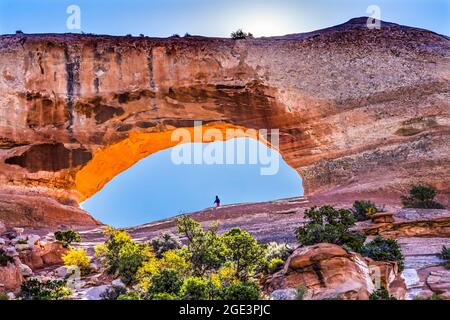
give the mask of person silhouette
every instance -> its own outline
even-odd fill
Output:
[[[220,207],[220,200],[218,196],[216,194],[216,197],[214,203],[215,205],[216,203],[216,208]]]

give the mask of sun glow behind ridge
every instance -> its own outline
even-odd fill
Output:
[[[243,31],[252,33],[256,37],[260,37],[281,36],[287,34],[299,32],[298,27],[295,23],[293,14],[283,8],[267,6],[255,8],[245,6],[239,10],[235,10],[223,13],[223,21],[227,21],[227,25],[223,25],[223,29],[230,32],[241,28]],[[303,17],[299,16],[295,18],[301,19]]]

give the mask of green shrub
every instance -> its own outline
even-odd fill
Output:
[[[231,38],[236,40],[239,39],[253,38],[253,35],[250,33],[246,33],[241,30],[243,29],[239,29],[234,32],[231,33]]]
[[[437,193],[435,189],[432,187],[421,185],[415,185],[410,189],[410,193],[409,197],[402,196],[401,198],[403,206],[406,208],[413,208],[436,209],[442,209],[445,207],[440,203],[433,201]]]
[[[444,261],[445,259],[444,265],[446,269],[450,269],[450,248],[448,248],[445,246],[442,247],[441,256]]]
[[[286,261],[288,258],[293,252],[293,250],[288,244],[284,243],[270,242],[267,246],[266,250],[266,254],[265,258],[269,261],[275,258],[278,258],[284,261]]]
[[[95,250],[95,254],[99,259],[101,263],[106,269],[109,274],[113,274],[117,272],[119,268],[119,254],[123,247],[134,244],[134,242],[131,238],[126,232],[112,228],[108,227],[103,231],[108,238],[105,244],[100,245],[96,246]]]
[[[371,201],[359,200],[358,200],[353,203],[353,208],[352,210],[354,214],[357,221],[362,221],[370,219],[370,216],[378,212],[379,211],[375,205]]]
[[[81,238],[79,233],[75,231],[71,230],[67,230],[63,231],[57,231],[54,233],[55,239],[61,242],[63,246],[67,248],[71,243],[76,242],[81,242]]]
[[[295,296],[296,300],[304,300],[308,292],[308,289],[305,285],[301,284],[296,289],[296,294]]]
[[[369,297],[369,300],[397,300],[395,297],[391,296],[386,288],[382,287],[377,290],[371,293]]]
[[[126,294],[126,289],[122,287],[109,287],[111,288],[107,288],[104,292],[103,291],[100,295],[101,300],[118,300],[119,296]]]
[[[286,262],[279,258],[274,258],[270,260],[268,264],[268,273],[272,274],[282,269],[285,263]]]
[[[145,252],[146,248],[145,244],[137,244],[133,242],[125,245],[121,249],[119,253],[118,260],[118,273],[122,281],[127,285],[133,283],[136,279],[136,274],[139,269],[147,258]]]
[[[259,300],[261,293],[260,289],[256,283],[250,282],[243,282],[245,283],[234,284],[228,285],[230,286],[225,287],[220,290],[220,297],[224,300]]]
[[[212,285],[209,280],[198,277],[189,277],[184,280],[182,287],[180,295],[183,300],[207,300],[211,298],[212,294]]]
[[[153,300],[179,300],[179,297],[177,295],[168,293],[157,293],[153,295]]]
[[[70,289],[66,287],[66,281],[58,280],[51,280],[43,282],[37,279],[30,279],[22,283],[20,292],[19,297],[25,300],[59,300],[64,299],[71,295],[72,293]]]
[[[396,261],[398,265],[399,271],[403,271],[404,265],[404,258],[401,252],[401,249],[397,241],[393,239],[384,239],[378,236],[372,241],[363,246],[361,250],[362,255],[370,258],[377,261]]]
[[[418,296],[414,297],[414,300],[444,300],[439,295],[435,294],[432,295],[428,297]]]
[[[253,276],[256,268],[260,263],[264,255],[264,247],[257,243],[255,238],[247,232],[238,228],[230,228],[223,236],[223,243],[225,244],[227,260],[233,263],[236,267],[236,277],[242,281],[246,281],[249,277]]]
[[[179,218],[177,228],[179,233],[183,235],[187,240],[187,250],[190,254],[190,261],[192,265],[192,273],[196,276],[204,276],[206,271],[218,269],[225,261],[225,253],[226,249],[221,237],[216,233],[217,225],[213,225],[205,232],[199,223],[188,217],[182,216],[184,217]]]
[[[0,301],[4,301],[9,300],[9,298],[7,294],[2,292],[0,292]]]
[[[181,243],[177,237],[170,233],[164,233],[154,238],[150,241],[150,243],[157,258],[161,258],[164,253],[170,250],[181,248]]]
[[[139,293],[135,291],[129,291],[127,292],[122,294],[118,296],[116,300],[142,300],[142,299]]]
[[[446,260],[450,260],[450,248],[447,248],[445,245],[442,247],[441,254],[442,259]]]
[[[17,242],[17,244],[27,244],[28,243],[27,239],[19,239]]]
[[[309,221],[305,226],[301,226],[296,229],[296,236],[299,243],[304,246],[320,243],[331,243],[347,247],[355,251],[359,251],[365,241],[365,237],[364,233],[350,232],[349,228],[355,224],[355,219],[353,214],[350,210],[344,209],[336,209],[331,206],[323,206],[318,209],[314,207],[305,212],[305,217],[309,219]]]
[[[0,248],[0,266],[4,267],[7,266],[8,263],[13,263],[13,258],[7,255],[6,254],[3,249]]]
[[[145,261],[150,257],[150,248],[145,244],[136,244],[126,232],[110,228],[106,228],[104,233],[108,236],[108,240],[102,245],[97,246],[95,249],[95,253],[104,267],[109,274],[118,275],[125,284],[130,284],[136,280],[136,274]]]
[[[160,273],[152,277],[151,282],[151,286],[149,290],[150,297],[154,295],[154,294],[163,293],[178,295],[180,291],[183,282],[179,278],[178,274],[175,270],[169,269],[163,269]]]

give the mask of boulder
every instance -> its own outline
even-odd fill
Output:
[[[19,254],[16,249],[16,248],[12,246],[8,246],[3,249],[6,255],[11,257],[15,257],[20,255]]]
[[[24,230],[24,228],[16,227],[14,228],[13,229],[13,230],[16,234],[16,236],[21,236],[23,234]]]
[[[99,272],[101,268],[99,264],[96,262],[91,262],[89,266],[89,269],[93,272]]]
[[[2,246],[6,244],[6,240],[2,238],[0,238],[0,246]]]
[[[369,268],[373,283],[374,283],[376,288],[383,287],[387,289],[390,295],[394,297],[398,300],[404,300],[407,292],[407,287],[404,279],[401,274],[398,270],[398,266],[396,262],[388,261],[376,261],[369,258],[365,258]]]
[[[88,300],[102,300],[101,295],[108,290],[109,286],[105,285],[102,285],[98,286],[92,287],[86,290],[85,295],[85,299]]]
[[[40,236],[38,235],[30,234],[32,235],[28,235],[27,239],[27,243],[31,245],[35,245],[40,239]]]
[[[44,246],[42,248],[41,253],[41,257],[43,261],[44,265],[48,266],[55,265],[63,264],[62,257],[62,255],[66,253],[68,249],[63,247],[59,242],[51,242],[53,243],[48,243]]]
[[[34,246],[27,243],[25,244],[16,244],[15,247],[18,252],[26,250],[31,250],[33,247]]]
[[[23,281],[23,278],[21,270],[20,265],[13,263],[9,263],[5,266],[0,266],[0,292],[5,292],[14,291],[18,290]]]
[[[295,289],[291,288],[289,289],[278,289],[274,291],[270,294],[270,297],[274,300],[296,300],[297,296],[297,293]]]
[[[420,285],[420,279],[416,269],[408,268],[409,269],[404,269],[402,273],[402,277],[407,287],[408,288],[412,288],[417,286]]]
[[[413,299],[416,300],[424,300],[429,299],[436,294],[432,291],[428,289],[424,289],[419,291],[415,294]]]
[[[437,294],[442,294],[450,291],[450,270],[438,270],[440,271],[435,271],[430,273],[426,279],[426,283],[431,290],[432,291]]]
[[[398,268],[396,262],[382,261],[376,261],[369,258],[365,258],[366,261],[369,267],[370,273],[373,281],[376,287],[383,287],[388,289],[390,284],[394,281],[398,273]]]
[[[23,276],[26,277],[31,276],[33,273],[32,269],[27,265],[22,263],[20,263],[19,268],[20,266],[20,270]]]
[[[126,288],[126,285],[121,281],[123,280],[117,279],[116,279],[112,281],[111,284],[114,288]]]
[[[4,237],[9,240],[11,240],[15,238],[17,238],[17,233],[13,230],[9,230],[3,233],[3,237]]]
[[[21,251],[19,253],[20,260],[25,264],[29,266],[32,270],[37,270],[43,267],[44,267],[44,263],[41,257],[41,247],[36,245],[35,245],[33,246],[32,246],[31,250],[27,250]]]
[[[298,248],[294,252],[288,259],[283,269],[267,279],[263,285],[266,291],[271,293],[279,289],[294,289],[302,285],[306,286],[311,299],[318,300],[327,299],[364,300],[369,298],[370,293],[374,291],[374,286],[370,274],[370,270],[364,258],[358,254],[346,251],[341,247],[337,245],[325,243],[321,243],[316,245]]]
[[[54,275],[59,278],[64,279],[65,279],[69,272],[69,270],[67,266],[61,266],[54,270]]]
[[[14,300],[16,299],[16,295],[12,292],[8,292],[10,293],[7,293],[8,300]]]
[[[398,274],[393,281],[389,284],[388,289],[390,295],[394,297],[398,300],[405,300],[405,298],[407,294],[407,287],[403,278],[400,273]]]

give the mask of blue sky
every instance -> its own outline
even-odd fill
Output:
[[[300,177],[297,172],[286,164],[276,151],[270,151],[262,144],[258,142],[259,147],[263,148],[266,152],[272,152],[279,157],[279,169],[276,175],[261,175],[260,167],[268,167],[257,164],[246,164],[208,165],[204,164],[192,165],[183,164],[175,165],[171,160],[172,149],[163,150],[142,160],[129,169],[118,175],[99,192],[82,204],[83,208],[90,212],[97,218],[106,223],[119,227],[141,224],[154,220],[213,206],[215,195],[219,195],[222,205],[244,202],[252,202],[298,196],[303,194]],[[226,142],[214,142],[220,147],[234,142],[230,140]],[[248,139],[235,139],[247,142],[245,154],[248,160]]]
[[[257,36],[267,36],[310,31],[344,22],[352,17],[365,16],[367,7],[373,4],[380,6],[382,20],[429,29],[442,34],[450,35],[450,0],[316,0],[312,1],[290,0],[228,0],[224,1],[202,0],[67,0],[0,0],[0,33],[13,33],[17,30],[32,33],[54,32],[58,33],[71,31],[66,28],[66,8],[73,3],[81,8],[81,31],[89,33],[121,35],[130,34],[138,35],[142,33],[147,35],[164,37],[177,33],[182,35],[187,32],[207,36],[227,36],[239,27],[252,32]]]
[[[288,0],[132,0],[121,1],[115,0],[0,0],[0,34],[14,33],[17,29],[27,33],[52,33],[79,32],[118,35],[130,34],[166,37],[176,33],[182,35],[186,33],[208,36],[228,37],[231,32],[241,28],[258,36],[269,36],[312,31],[342,23],[354,17],[366,16],[368,6],[374,4],[380,7],[382,20],[428,29],[446,35],[450,35],[450,0],[318,0],[310,1]],[[101,221],[117,226],[129,226],[211,206],[216,194],[220,196],[224,204],[249,201],[260,201],[294,196],[302,193],[300,176],[281,160],[279,174],[272,176],[260,176],[258,165],[175,166],[170,160],[170,150],[164,150],[143,160],[111,181],[106,187],[82,205]],[[81,12],[81,30],[67,30],[66,23],[68,16],[66,10],[69,5],[79,5]]]

